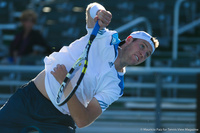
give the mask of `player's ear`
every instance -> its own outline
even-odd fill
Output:
[[[128,36],[126,39],[126,43],[128,43],[128,44],[133,41],[133,37],[132,36]]]

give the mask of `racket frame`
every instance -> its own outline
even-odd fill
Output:
[[[88,56],[91,45],[97,34],[100,28],[99,23],[98,25],[98,21],[97,21],[90,36],[88,43],[85,48],[84,50],[78,59],[74,64],[70,70],[67,74],[65,78],[60,87],[56,97],[56,105],[60,106],[64,104],[69,101],[70,98],[74,95],[80,84],[86,72],[88,64]],[[66,98],[62,101],[60,101],[62,96],[63,95],[64,95],[63,91],[66,86],[67,82],[68,82],[72,75],[72,74],[77,67],[79,67],[80,63],[84,60],[85,60],[84,62],[84,66],[82,70],[81,74],[74,88],[73,89]]]

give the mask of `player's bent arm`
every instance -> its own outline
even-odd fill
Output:
[[[89,4],[86,10],[86,23],[88,27],[89,28],[93,28],[97,19],[99,20],[99,24],[101,28],[100,29],[107,27],[110,23],[112,18],[112,14],[108,11],[106,11],[106,9],[101,5],[95,2],[96,3],[93,3]]]
[[[68,107],[71,115],[76,124],[79,128],[85,127],[89,125],[93,122],[99,117],[97,116],[100,116],[102,112],[101,108],[98,102],[95,97],[92,99],[86,109],[74,94],[70,100],[69,100],[67,104],[68,104]]]
[[[98,118],[98,117],[102,112],[101,108],[96,98],[93,98],[90,102],[86,108],[83,105],[78,99],[76,96],[77,95],[73,95],[69,101],[67,103],[70,113],[73,119],[79,128],[81,128],[87,126],[93,122],[94,120]],[[60,84],[62,83],[67,73],[66,67],[63,65],[58,64],[54,69],[54,71],[51,71],[51,73],[56,79]]]

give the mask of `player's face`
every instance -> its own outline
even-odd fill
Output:
[[[127,63],[127,65],[137,65],[143,62],[150,56],[152,52],[152,48],[150,44],[146,41],[142,39],[138,39],[134,41],[129,40],[131,41],[127,42],[127,47],[126,45],[125,52],[126,56],[125,59]],[[132,38],[131,38],[132,40],[134,39]]]

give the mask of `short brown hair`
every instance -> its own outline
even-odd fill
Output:
[[[157,40],[155,37],[152,37],[152,41],[154,44],[155,48],[158,48],[159,44],[158,38]]]
[[[32,10],[26,10],[24,11],[23,11],[21,16],[20,19],[22,22],[25,21],[30,20],[34,23],[36,23],[37,19],[37,17],[36,13]]]

